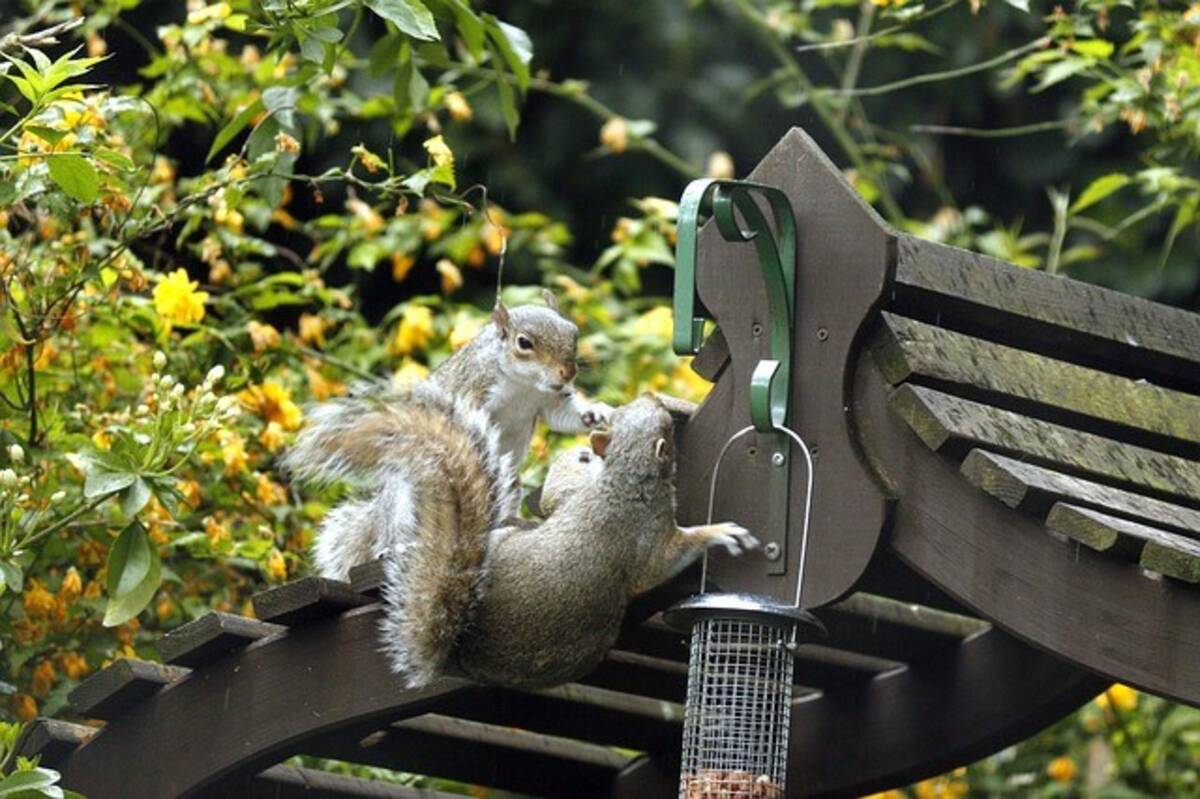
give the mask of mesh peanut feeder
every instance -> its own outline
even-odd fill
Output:
[[[794,606],[782,604],[765,597],[747,594],[707,593],[707,558],[702,572],[701,593],[671,608],[664,617],[671,626],[691,633],[679,799],[782,799],[785,795],[789,725],[793,687],[793,661],[798,644],[824,636],[824,628],[813,615],[799,608],[812,492],[812,463],[807,446],[793,431],[777,428],[799,444],[808,465],[808,486]],[[711,524],[715,491],[721,461],[733,442],[755,429],[752,425],[736,433],[724,446],[714,468],[707,516]]]

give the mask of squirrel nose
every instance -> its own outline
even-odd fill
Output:
[[[573,364],[563,366],[559,368],[559,373],[564,382],[569,382],[577,375],[577,367]]]

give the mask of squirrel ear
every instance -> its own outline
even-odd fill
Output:
[[[559,307],[555,295],[547,289],[543,289],[542,294],[543,299],[548,307],[555,312],[559,312]]]
[[[605,456],[607,448],[611,439],[611,435],[609,431],[605,430],[595,430],[589,436],[589,443],[594,453],[601,458]]]
[[[506,339],[510,328],[510,316],[508,310],[501,302],[497,301],[492,312],[492,319],[502,340]]]
[[[667,442],[665,438],[658,438],[655,443],[655,458],[660,461],[666,460],[667,454]]]

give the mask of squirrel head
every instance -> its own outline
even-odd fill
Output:
[[[539,505],[544,515],[548,516],[564,505],[566,501],[597,482],[604,467],[603,459],[594,452],[590,446],[582,445],[563,450],[551,463],[543,484]]]
[[[674,424],[672,418],[660,400],[653,395],[647,394],[613,412],[609,431],[594,431],[589,438],[593,451],[604,459],[607,466],[632,478],[670,479],[674,473]]]
[[[551,293],[547,291],[542,294],[548,306],[524,305],[509,309],[498,301],[493,310],[492,322],[504,355],[504,368],[506,375],[546,392],[559,392],[572,382],[577,372],[576,355],[579,328],[559,313],[556,301]]]

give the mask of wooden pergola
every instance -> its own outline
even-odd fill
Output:
[[[852,796],[936,774],[1013,744],[1073,710],[1115,680],[1194,705],[1200,700],[1200,316],[898,233],[881,222],[804,132],[791,130],[749,177],[787,193],[798,229],[791,422],[816,451],[816,491],[804,599],[830,629],[827,642],[804,646],[796,665],[788,784],[794,796]],[[255,621],[213,612],[166,635],[159,646],[164,664],[122,660],[88,679],[70,697],[79,716],[106,720],[102,729],[43,719],[28,729],[21,750],[64,772],[64,784],[95,799],[180,796],[437,797],[437,793],[278,765],[294,754],[316,755],[543,796],[668,797],[676,794],[687,651],[685,639],[662,624],[658,612],[696,587],[693,574],[639,599],[605,664],[579,683],[540,692],[515,692],[449,680],[420,691],[401,690],[376,645],[379,570],[370,563],[345,584],[310,577],[257,596]],[[728,436],[748,423],[750,370],[766,353],[767,301],[752,249],[703,231],[695,280],[701,303],[718,327],[695,360],[695,369],[716,384],[705,404],[678,424],[680,522],[702,521],[712,463]],[[764,530],[774,447],[751,434],[726,457],[716,514]],[[789,599],[799,551],[791,524],[774,560],[713,558],[712,576],[721,587]],[[802,470],[793,470],[788,512],[794,522],[803,511]]]

